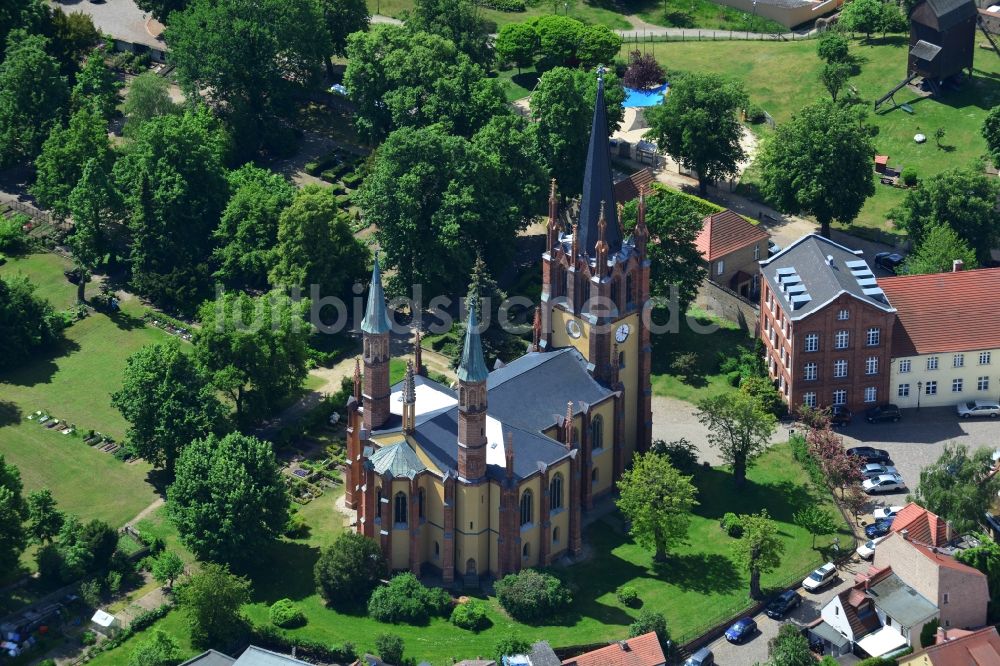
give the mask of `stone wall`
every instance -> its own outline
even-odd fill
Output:
[[[742,298],[731,290],[711,280],[704,279],[695,299],[695,305],[711,314],[736,323],[745,331],[753,335],[757,335],[759,323],[759,306]]]

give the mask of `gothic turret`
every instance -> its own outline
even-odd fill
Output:
[[[364,374],[364,428],[370,432],[384,425],[390,414],[389,355],[389,339],[391,328],[382,285],[378,257],[376,253],[365,317],[362,322]]]
[[[590,257],[593,257],[599,233],[598,224],[601,214],[602,202],[605,208],[607,230],[605,238],[609,255],[613,255],[621,249],[622,239],[614,197],[610,150],[608,138],[608,126],[604,96],[603,69],[598,75],[597,90],[580,207],[579,230],[579,249]]]
[[[402,413],[402,428],[405,433],[412,434],[415,428],[415,402],[416,400],[415,389],[414,366],[412,361],[407,361],[407,365],[404,377],[402,391],[403,404]]]
[[[459,410],[458,419],[458,473],[461,478],[471,481],[481,480],[485,475],[487,443],[485,431],[487,408],[487,386],[488,372],[482,350],[476,310],[478,294],[470,301],[464,346],[458,371]]]

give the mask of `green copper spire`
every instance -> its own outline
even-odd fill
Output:
[[[378,258],[378,254],[376,252],[366,311],[361,327],[363,332],[370,334],[382,334],[389,333],[391,329],[384,295]]]
[[[478,294],[474,298],[470,299],[469,310],[464,346],[457,374],[460,381],[465,382],[482,382],[487,380],[488,372],[482,350],[476,311],[476,302]]]

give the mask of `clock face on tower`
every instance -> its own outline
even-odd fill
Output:
[[[580,325],[576,320],[571,319],[567,321],[566,326],[567,332],[570,337],[574,339],[580,338],[582,334],[582,329]]]
[[[628,324],[622,324],[616,329],[615,338],[619,344],[624,343],[627,339],[630,333],[630,328]]]

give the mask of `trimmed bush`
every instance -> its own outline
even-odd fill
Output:
[[[638,617],[629,627],[629,637],[632,638],[644,635],[650,632],[655,632],[659,640],[661,646],[666,653],[669,636],[665,619],[661,613],[647,610],[642,610]]]
[[[526,4],[524,0],[482,0],[479,4],[483,7],[504,12],[522,12],[526,11]]]
[[[467,603],[456,605],[451,614],[450,621],[457,627],[473,631],[480,631],[488,627],[490,623],[487,617],[487,607],[485,602],[471,598]]]
[[[373,619],[388,623],[426,624],[432,616],[446,616],[451,606],[451,599],[447,592],[440,588],[427,588],[411,573],[407,572],[394,577],[389,584],[376,589],[371,596],[368,606],[368,613]]]
[[[342,181],[345,186],[351,189],[355,189],[361,184],[363,177],[359,172],[355,171],[342,177]]]
[[[553,576],[530,569],[526,569],[516,574],[507,575],[495,584],[495,589],[499,603],[510,616],[521,622],[529,622],[542,619],[548,619],[566,610],[572,604],[572,596],[559,579]]]
[[[304,614],[290,599],[285,598],[277,601],[269,608],[269,618],[272,624],[284,628],[289,628],[300,627],[306,623],[306,618]]]
[[[638,591],[633,586],[625,585],[620,587],[616,591],[616,597],[620,603],[630,607],[637,605],[639,598]]]
[[[765,122],[766,118],[765,111],[759,105],[752,104],[745,110],[747,123],[758,124]]]
[[[904,167],[900,175],[902,182],[908,187],[912,187],[916,185],[918,181],[918,176],[914,167]]]
[[[730,536],[734,538],[741,538],[743,530],[742,522],[739,516],[732,512],[726,512],[720,522],[721,528]]]
[[[375,637],[375,650],[382,661],[391,664],[398,664],[402,662],[404,651],[404,643],[401,637],[391,634],[383,633]]]

